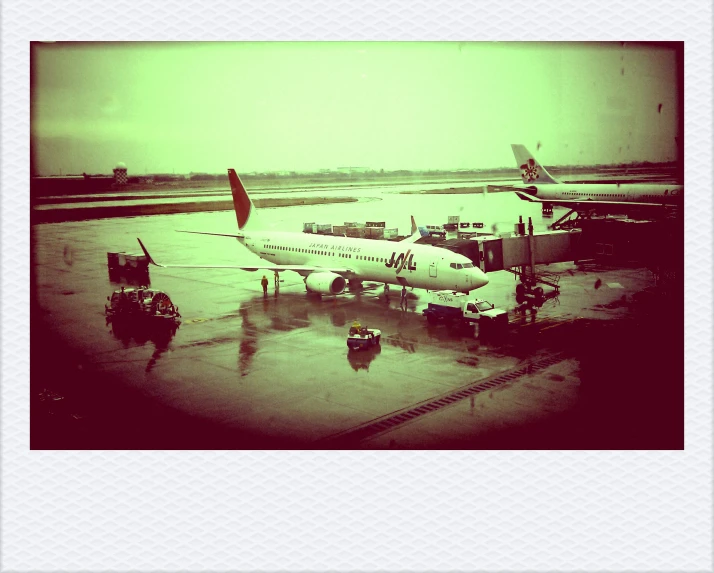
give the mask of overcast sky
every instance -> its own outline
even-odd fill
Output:
[[[35,174],[109,173],[119,160],[127,164],[129,174],[168,172],[224,172],[230,166],[241,172],[273,170],[309,170],[363,165],[377,170],[515,167],[510,143],[524,143],[534,151],[539,142],[538,158],[546,165],[613,163],[636,161],[669,161],[677,159],[678,114],[677,65],[675,50],[645,45],[562,43],[278,43],[152,43],[32,44],[32,135]]]

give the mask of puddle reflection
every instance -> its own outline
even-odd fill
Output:
[[[348,361],[353,370],[358,371],[362,369],[368,371],[371,363],[381,352],[381,346],[379,345],[367,349],[359,350],[348,350],[347,355]]]
[[[111,334],[123,344],[124,348],[128,348],[133,341],[141,347],[150,341],[154,344],[155,349],[146,367],[146,372],[150,372],[164,353],[169,349],[170,343],[179,327],[179,322],[169,321],[152,321],[144,319],[121,317],[116,317],[107,321],[107,325],[111,325]]]

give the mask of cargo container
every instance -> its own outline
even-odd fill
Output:
[[[146,270],[148,267],[148,258],[142,254],[131,254],[123,252],[107,252],[107,260],[109,271],[122,270]]]
[[[357,238],[364,238],[365,236],[365,229],[363,228],[349,227],[346,230],[346,234],[348,237]]]
[[[314,223],[304,223],[303,230],[304,233],[315,233],[316,231],[316,224]]]
[[[332,231],[334,235],[342,236],[346,234],[346,229],[349,227],[344,226],[340,226],[334,225]]]
[[[396,228],[393,228],[389,229],[384,229],[384,239],[393,239],[397,237],[398,235],[398,229]]]
[[[366,227],[378,227],[385,228],[385,222],[366,222]]]
[[[384,228],[378,227],[365,227],[365,238],[376,239],[384,239]]]
[[[316,233],[321,234],[327,234],[332,233],[332,225],[330,224],[317,224],[316,227]]]

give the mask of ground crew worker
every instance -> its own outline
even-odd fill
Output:
[[[276,294],[279,289],[279,275],[278,271],[274,271],[274,284]]]
[[[407,310],[407,293],[406,286],[403,286],[401,293],[400,308],[403,308],[403,310]]]
[[[265,299],[267,296],[267,294],[268,280],[265,275],[262,277],[261,284],[263,289],[264,297]]]

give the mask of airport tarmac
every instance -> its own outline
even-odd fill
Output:
[[[664,314],[641,303],[636,295],[654,284],[652,274],[644,268],[617,269],[565,263],[547,267],[560,276],[561,297],[548,303],[534,316],[515,313],[515,278],[508,272],[491,273],[489,285],[472,293],[509,311],[510,324],[503,338],[490,342],[456,334],[441,326],[429,327],[421,313],[427,302],[425,290],[411,293],[407,312],[400,310],[397,287],[386,301],[381,284],[370,283],[338,297],[309,297],[298,274],[282,272],[277,293],[270,274],[269,297],[262,296],[259,273],[223,269],[150,269],[151,287],[166,291],[180,308],[182,322],[175,334],[116,331],[104,321],[104,301],[119,284],[108,280],[106,251],[129,250],[139,236],[159,262],[235,264],[255,257],[232,239],[174,233],[175,228],[229,232],[236,219],[228,212],[152,216],[37,225],[33,227],[34,275],[31,334],[31,447],[35,449],[257,449],[269,448],[410,449],[674,449],[683,447],[683,338],[681,313]],[[344,205],[271,209],[276,225],[288,220],[364,220],[357,214],[334,216]],[[382,330],[382,345],[373,351],[347,352],[346,332],[354,319]],[[432,195],[410,205],[422,214],[445,197]],[[516,201],[517,209],[533,207]]]

